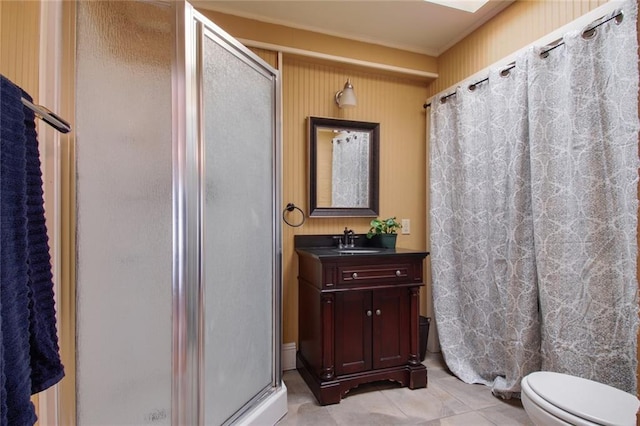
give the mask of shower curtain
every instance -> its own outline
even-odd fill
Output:
[[[551,370],[588,378],[636,393],[637,282],[636,278],[638,149],[638,68],[635,1],[623,4],[624,20],[602,23],[591,38],[580,31],[566,34],[562,45],[543,55],[545,48],[531,48],[520,54],[512,67],[491,70],[485,83],[470,86],[463,84],[444,102],[434,100],[431,112],[431,255],[435,314],[443,355],[450,370],[465,382],[490,385],[496,395],[508,398],[519,392],[521,377],[535,370]]]
[[[344,131],[332,139],[332,207],[354,207],[359,208],[369,206],[369,178],[369,133]]]

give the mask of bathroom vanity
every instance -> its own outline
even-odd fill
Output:
[[[386,249],[367,247],[342,248],[332,247],[331,236],[301,236],[294,237],[299,261],[299,350],[297,354],[297,368],[321,405],[338,403],[349,390],[363,383],[382,380],[392,380],[412,389],[427,387],[427,372],[419,357],[419,290],[423,283],[423,261],[428,252],[403,249]]]

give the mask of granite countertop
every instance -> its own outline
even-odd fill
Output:
[[[314,257],[319,258],[358,256],[358,257],[367,256],[376,257],[385,256],[408,255],[419,255],[424,256],[429,254],[428,252],[424,251],[400,248],[391,249],[368,247],[357,247],[340,249],[336,247],[305,247],[295,249],[297,253]]]
[[[340,258],[358,256],[369,256],[373,257],[388,256],[410,255],[425,256],[430,253],[426,251],[401,248],[397,247],[393,249],[374,247],[370,246],[370,240],[366,239],[366,234],[356,234],[355,247],[343,248],[338,248],[334,239],[334,235],[298,235],[294,236],[294,244],[296,252],[302,255],[306,255],[318,258],[326,258],[333,257]]]

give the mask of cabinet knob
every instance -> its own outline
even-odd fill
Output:
[[[371,317],[372,315],[372,311],[370,310],[369,309],[366,313],[368,317]]]
[[[396,274],[397,277],[400,277],[401,275],[401,271],[399,270],[397,270],[395,274]]]
[[[354,272],[352,275],[353,280],[354,279],[357,279],[358,278],[358,274]]]
[[[379,309],[376,310],[376,315],[380,316],[381,314],[381,310]]]

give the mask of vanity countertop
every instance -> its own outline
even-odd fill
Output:
[[[308,256],[320,259],[355,257],[381,257],[414,255],[424,257],[430,253],[423,250],[417,250],[401,248],[397,247],[394,249],[383,248],[368,246],[369,241],[366,237],[366,234],[359,234],[357,239],[355,247],[338,248],[333,241],[333,235],[296,235],[294,238],[295,250],[299,255]]]
[[[389,249],[383,248],[359,247],[340,249],[336,247],[307,247],[303,248],[296,248],[296,252],[302,255],[307,255],[318,258],[342,257],[367,256],[375,257],[384,256],[409,255],[416,254],[414,255],[424,256],[430,254],[425,251],[414,250],[401,248]]]

